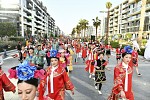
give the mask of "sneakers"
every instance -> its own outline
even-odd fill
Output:
[[[101,94],[103,93],[99,90],[98,93]]]
[[[96,91],[98,89],[96,85],[95,87]]]
[[[138,76],[142,76],[143,75],[139,73]]]

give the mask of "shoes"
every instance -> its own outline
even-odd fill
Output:
[[[99,90],[98,93],[101,94],[103,93]]]
[[[96,91],[98,89],[96,85],[95,87]]]
[[[91,78],[94,80],[95,80],[95,77]]]
[[[139,73],[138,76],[142,76],[143,75]]]
[[[90,78],[93,76],[89,75],[89,79]]]

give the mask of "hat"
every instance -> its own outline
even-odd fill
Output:
[[[57,58],[57,50],[50,50],[50,57],[53,58]]]

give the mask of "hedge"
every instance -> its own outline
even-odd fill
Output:
[[[26,40],[22,37],[9,37],[9,40],[12,41],[23,41]]]

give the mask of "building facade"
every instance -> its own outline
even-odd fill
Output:
[[[138,0],[138,2],[136,3],[132,1],[134,0],[126,0],[120,4],[112,9],[110,11],[109,28],[109,35],[122,34],[123,36],[128,33],[134,34],[135,37],[138,37],[140,26],[140,22],[142,17],[141,16],[142,4],[142,0]],[[150,4],[146,4],[145,8],[145,12],[144,19],[145,17],[144,23],[143,36],[145,38],[149,39],[150,29]]]
[[[15,19],[17,26],[18,31],[20,35],[24,37],[27,34],[31,34],[32,36],[40,33],[41,34],[47,34],[54,33],[55,23],[55,21],[50,15],[47,11],[47,8],[43,5],[42,1],[36,0],[0,0],[0,19],[2,20],[6,20],[10,19],[10,16],[12,17],[13,16],[11,19]]]

